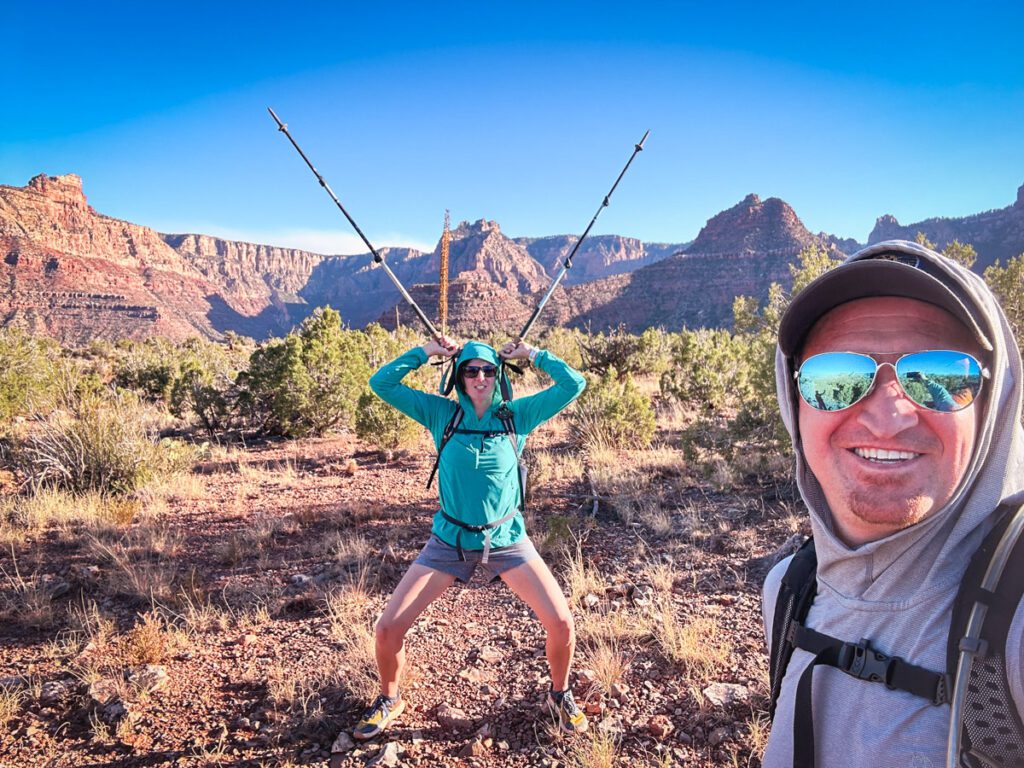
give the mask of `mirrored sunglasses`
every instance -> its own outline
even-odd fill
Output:
[[[907,397],[922,408],[941,413],[957,412],[971,405],[980,393],[983,379],[991,377],[989,371],[971,354],[948,350],[929,350],[902,355],[895,363],[877,362],[871,355],[849,352],[831,352],[815,355],[805,360],[794,374],[801,400],[819,411],[835,412],[851,407],[869,394],[876,380],[879,369],[886,364],[893,367],[898,381]]]
[[[491,365],[480,366],[470,365],[465,365],[462,370],[464,376],[468,378],[475,378],[482,372],[486,378],[492,378],[496,375],[497,369],[495,366]]]

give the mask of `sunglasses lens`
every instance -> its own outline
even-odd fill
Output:
[[[965,353],[945,350],[939,350],[910,354],[900,359],[896,365],[897,378],[909,398],[922,407],[941,412],[952,412],[960,410],[971,404],[980,392],[983,374],[980,363],[972,356]]]
[[[463,368],[463,373],[466,377],[473,378],[477,377],[481,370],[486,378],[493,378],[496,374],[497,368],[493,366],[476,366],[468,365]]]
[[[833,352],[812,356],[801,364],[798,377],[798,386],[801,397],[808,405],[823,411],[836,411],[851,406],[867,394],[871,386],[876,370],[875,361],[868,356],[845,352]]]

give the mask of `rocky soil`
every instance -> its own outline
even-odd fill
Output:
[[[534,437],[546,463],[535,467],[530,525],[534,539],[569,595],[577,620],[579,643],[574,679],[577,698],[590,714],[591,734],[563,738],[540,706],[548,684],[541,626],[502,584],[455,586],[425,612],[407,640],[409,671],[403,687],[409,706],[396,725],[371,743],[354,745],[347,733],[374,692],[371,622],[428,535],[434,495],[423,488],[431,458],[426,449],[391,458],[349,437],[214,450],[191,474],[144,496],[130,524],[65,523],[11,537],[0,557],[0,714],[0,766],[364,766],[757,766],[766,731],[767,663],[761,629],[759,584],[769,564],[800,526],[790,487],[752,483],[726,495],[693,478],[667,448],[651,481],[659,488],[660,525],[624,523],[608,497],[597,502],[555,425]]]

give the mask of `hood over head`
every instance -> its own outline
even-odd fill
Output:
[[[995,522],[992,513],[1001,502],[1024,503],[1024,431],[1021,426],[1022,366],[1020,353],[1011,329],[991,290],[977,274],[926,247],[905,241],[887,241],[867,247],[811,283],[794,298],[781,321],[776,356],[776,389],[782,417],[794,445],[798,489],[810,512],[820,571],[850,598],[889,601],[907,600],[922,590],[945,588],[961,578],[966,562]],[[946,505],[915,525],[852,549],[837,536],[822,487],[807,465],[801,443],[797,413],[798,394],[793,376],[805,337],[819,319],[841,303],[876,296],[897,296],[930,302],[949,312],[969,329],[985,352],[983,364],[992,372],[975,407],[981,408],[974,451],[962,480]]]
[[[459,371],[464,364],[473,359],[482,359],[498,367],[498,372],[492,397],[492,404],[498,406],[503,400],[502,393],[503,387],[507,394],[507,399],[512,400],[512,388],[506,372],[502,365],[503,361],[494,348],[480,341],[469,341],[461,349],[458,354],[454,365],[448,375],[454,378],[453,385],[458,395],[460,404],[468,411],[472,410],[471,404],[468,397],[459,385]],[[441,386],[442,394],[448,387],[448,382],[443,378]]]

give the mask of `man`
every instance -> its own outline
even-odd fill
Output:
[[[798,489],[809,510],[817,562],[817,589],[784,669],[764,760],[766,768],[800,765],[852,768],[940,768],[945,765],[950,713],[947,643],[954,600],[972,555],[1008,508],[1024,504],[1024,433],[1021,428],[1022,379],[1020,354],[1006,319],[984,282],[972,272],[918,244],[894,241],[870,245],[796,295],[780,324],[775,374],[780,407],[795,448]],[[1019,605],[1001,609],[1013,615],[1006,643],[1006,667],[1011,711],[995,714],[1020,723],[1024,708],[1024,610]],[[900,660],[926,693],[872,681],[863,664],[876,658],[872,649]],[[764,614],[770,645],[780,587],[791,557],[773,568],[764,585]],[[928,380],[948,391],[940,399]]]

